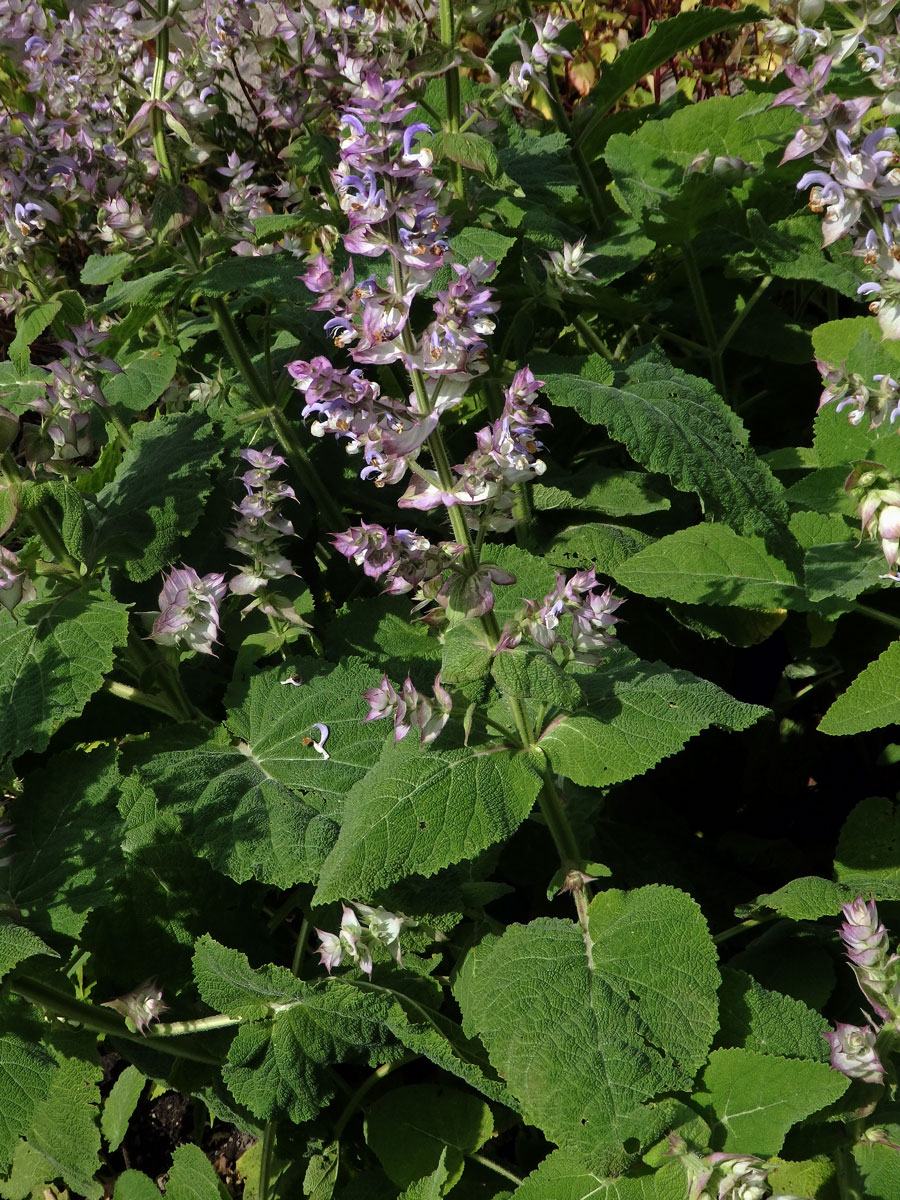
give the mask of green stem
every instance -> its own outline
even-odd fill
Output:
[[[522,1184],[523,1180],[512,1173],[505,1168],[489,1159],[485,1156],[474,1152],[467,1152],[467,1157],[488,1169],[502,1176],[517,1186]]]
[[[233,1027],[241,1023],[242,1018],[229,1016],[225,1014],[214,1014],[206,1017],[177,1022],[161,1023],[152,1027],[144,1037],[149,1038],[155,1038],[178,1037],[196,1033],[208,1032],[217,1029]]]
[[[152,1029],[146,1034],[133,1033],[124,1024],[123,1019],[94,1005],[77,1000],[38,981],[21,978],[10,980],[9,987],[14,993],[52,1015],[100,1034],[146,1045],[159,1037],[158,1031]],[[169,1055],[216,1066],[221,1065],[221,1058],[208,1054],[189,1046],[172,1046],[161,1040],[156,1048]]]
[[[598,353],[609,362],[614,362],[614,356],[602,340],[580,314],[576,314],[573,319],[572,324],[578,331],[587,345]]]
[[[447,113],[447,130],[452,133],[459,133],[461,115],[460,80],[458,67],[455,63],[444,75]],[[440,32],[441,40],[446,50],[452,53],[455,48],[455,32],[451,0],[440,0]],[[465,186],[462,164],[454,161],[451,182],[456,199],[464,199]]]
[[[757,918],[749,918],[735,925],[730,927],[716,935],[712,939],[715,944],[719,944],[741,934],[746,931],[767,923],[775,919],[778,914],[773,913]]]
[[[393,1072],[420,1058],[418,1054],[408,1051],[400,1058],[393,1062],[383,1064],[371,1073],[353,1093],[335,1123],[333,1131],[333,1141],[338,1142],[347,1125],[370,1091]]]
[[[690,243],[684,242],[681,247],[684,265],[689,284],[708,348],[711,372],[714,384],[721,397],[727,400],[727,388],[724,374],[719,340],[694,252]]]
[[[146,671],[155,676],[163,693],[176,714],[176,719],[192,721],[197,720],[207,723],[213,723],[193,705],[185,691],[178,672],[172,668],[162,649],[154,643],[156,654],[151,650],[148,642],[132,629],[129,633],[124,653],[139,678]]]
[[[773,276],[765,276],[759,283],[753,293],[740,312],[736,314],[728,328],[719,341],[717,347],[717,352],[720,356],[727,347],[755,306],[765,293],[772,281]]]
[[[557,81],[552,69],[552,64],[548,63],[546,72],[550,94],[551,106],[557,128],[566,135],[574,164],[579,177],[595,228],[602,233],[607,215],[607,204],[579,143],[573,138],[571,125],[563,105]]]
[[[861,602],[857,602],[853,604],[853,609],[872,619],[896,629],[900,629],[900,619]]]
[[[269,1194],[271,1170],[275,1136],[277,1128],[277,1122],[272,1119],[267,1122],[263,1136],[260,1156],[258,1190],[259,1200],[268,1200]]]
[[[309,938],[312,927],[311,922],[308,917],[304,916],[296,944],[291,965],[291,970],[294,975],[299,977],[303,958]]]
[[[183,713],[173,708],[168,701],[161,697],[154,696],[129,685],[108,679],[103,683],[103,689],[114,695],[126,700],[165,714],[178,722],[183,719]]]
[[[80,566],[66,549],[61,535],[54,521],[41,505],[25,510],[25,516],[51,556],[71,574],[80,579],[82,574]],[[7,452],[0,459],[0,476],[14,494],[25,481],[12,455]]]

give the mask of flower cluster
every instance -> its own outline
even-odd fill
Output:
[[[576,296],[585,294],[592,285],[596,285],[597,280],[587,268],[587,264],[598,255],[585,250],[585,238],[573,244],[563,241],[563,251],[549,251],[544,263],[547,275],[547,287],[551,295],[558,297],[566,295]]]
[[[880,537],[882,549],[890,574],[883,578],[899,580],[898,567],[900,560],[900,484],[885,467],[876,462],[862,461],[856,463],[845,483],[845,490],[858,499],[858,512],[861,522],[861,539]]]
[[[845,363],[836,366],[818,359],[817,363],[824,386],[819,403],[819,408],[836,401],[836,412],[848,408],[847,418],[850,425],[859,425],[868,416],[870,429],[879,427],[887,418],[892,425],[900,414],[900,385],[891,375],[875,374],[869,384],[858,372],[848,371]]]
[[[572,21],[549,13],[543,16],[533,15],[523,24],[522,35],[514,35],[522,57],[511,64],[507,79],[502,80],[495,72],[491,72],[493,83],[499,87],[500,98],[513,108],[522,109],[529,89],[535,83],[549,94],[551,89],[547,79],[553,57],[570,60],[572,56],[571,48],[580,43],[581,35],[577,25]]]
[[[132,992],[104,1003],[104,1007],[109,1007],[118,1012],[129,1021],[138,1033],[145,1033],[152,1022],[159,1019],[162,1013],[169,1009],[162,999],[162,990],[153,979],[148,979]]]
[[[667,1153],[679,1159],[688,1177],[687,1200],[767,1200],[802,1200],[802,1198],[784,1194],[772,1195],[767,1177],[774,1168],[758,1156],[717,1151],[702,1157],[688,1149],[686,1141],[676,1134],[670,1134]]]
[[[556,577],[556,587],[540,603],[530,600],[526,601],[524,615],[518,620],[518,628],[506,629],[500,648],[507,649],[518,645],[523,634],[545,649],[560,647],[576,662],[585,665],[596,665],[604,657],[598,652],[614,643],[613,627],[621,618],[613,615],[624,601],[612,594],[610,586],[601,591],[594,570],[577,572],[568,580],[559,572]],[[572,616],[571,637],[566,636],[559,623],[567,613]]]
[[[296,574],[291,563],[283,552],[282,539],[294,533],[292,523],[280,513],[279,506],[283,501],[296,498],[292,487],[272,477],[273,473],[287,464],[285,459],[273,452],[273,445],[261,450],[249,448],[241,451],[241,457],[250,467],[240,476],[247,493],[234,508],[239,515],[232,529],[226,536],[226,544],[250,560],[227,585],[233,594],[256,597],[243,612],[259,607],[262,612],[289,620],[294,624],[305,624],[287,600],[268,591],[271,581]]]
[[[351,906],[344,904],[340,929],[336,935],[316,928],[320,941],[318,952],[321,965],[325,966],[329,974],[346,960],[353,962],[366,974],[371,975],[373,967],[372,951],[378,944],[386,949],[397,965],[401,965],[400,933],[405,925],[414,926],[418,923],[400,914],[394,914],[382,909],[351,901]]]
[[[862,991],[881,1023],[877,1025],[870,1015],[866,1027],[839,1023],[833,1033],[824,1034],[830,1045],[832,1067],[850,1077],[869,1083],[881,1083],[885,1074],[877,1049],[879,1034],[889,1024],[894,1028],[900,1015],[900,958],[889,953],[887,930],[880,921],[874,901],[865,902],[861,896],[842,907],[845,920],[840,930],[846,953]]]
[[[441,683],[441,677],[439,672],[434,680],[433,701],[418,692],[408,676],[398,693],[384,675],[380,685],[365,692],[364,697],[370,705],[370,710],[364,720],[369,721],[393,717],[396,742],[402,741],[413,728],[419,729],[421,742],[423,746],[436,739],[447,722],[452,711],[453,703],[451,696]]]
[[[895,90],[900,78],[900,36],[887,18],[892,5],[872,7],[864,2],[847,5],[852,30],[837,39],[827,28],[818,31],[782,24],[769,32],[784,44],[792,43],[795,60],[813,49],[819,52],[809,71],[796,61],[784,68],[792,86],[778,94],[773,104],[794,106],[804,121],[784,152],[785,161],[813,153],[818,169],[804,173],[797,187],[810,190],[810,210],[823,214],[823,245],[827,246],[846,236],[856,236],[853,253],[862,258],[877,278],[859,287],[859,295],[871,297],[870,306],[887,338],[900,339],[900,244],[895,201],[900,197],[900,162],[896,147],[896,131],[887,124],[862,134],[863,120],[880,92],[885,93],[879,110],[884,115],[900,112],[899,93]],[[876,94],[842,101],[825,88],[833,66],[856,50]],[[809,18],[817,21],[824,6],[815,4]]]
[[[28,603],[36,598],[36,591],[30,579],[14,553],[5,547],[0,546],[0,603],[10,614],[22,602]]]
[[[165,578],[159,601],[160,614],[153,624],[151,635],[154,640],[163,645],[185,645],[190,650],[208,654],[213,654],[212,645],[216,641],[219,625],[219,605],[227,591],[224,575],[210,573],[201,578],[193,568],[185,566],[179,569],[173,569]]]

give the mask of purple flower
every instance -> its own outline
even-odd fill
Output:
[[[865,902],[860,895],[856,900],[842,906],[845,921],[840,930],[845,949],[861,989],[877,1014],[886,1021],[897,1008],[897,957],[889,955],[887,931],[879,920],[875,901]]]
[[[162,1001],[162,989],[157,986],[155,980],[148,979],[132,992],[103,1004],[112,1008],[131,1022],[137,1032],[144,1033],[153,1021],[158,1020],[161,1014],[169,1009]]]
[[[420,731],[421,744],[425,745],[436,739],[448,721],[453,705],[452,698],[442,684],[439,672],[434,682],[434,700],[429,700],[418,692],[408,676],[398,694],[384,675],[380,685],[365,692],[364,697],[371,707],[364,721],[377,720],[394,716],[395,742],[402,741],[414,727]]]
[[[201,578],[192,568],[184,566],[180,569],[173,569],[165,579],[159,598],[160,615],[154,623],[151,635],[159,644],[170,645],[186,644],[189,649],[202,653],[213,654],[212,645],[216,641],[219,624],[218,606],[228,590],[222,574],[208,574]]]
[[[28,603],[36,598],[36,592],[32,583],[25,571],[21,568],[17,556],[11,551],[0,545],[0,605],[11,614],[20,602]]]
[[[838,1023],[834,1032],[824,1033],[823,1037],[830,1043],[832,1068],[850,1077],[868,1083],[883,1083],[884,1068],[876,1053],[876,1032],[871,1028]]]

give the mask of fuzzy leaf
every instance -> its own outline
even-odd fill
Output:
[[[124,368],[122,374],[110,374],[103,383],[103,393],[111,405],[133,412],[142,412],[149,408],[162,394],[173,378],[178,360],[173,356],[155,350],[132,359]],[[142,427],[136,425],[132,433],[137,434]]]
[[[616,572],[617,582],[640,594],[694,604],[731,605],[759,609],[784,607],[807,608],[802,587],[789,567],[769,554],[762,538],[741,536],[725,525],[702,524],[667,535],[627,560]]]
[[[147,1082],[146,1076],[133,1065],[128,1065],[118,1077],[104,1102],[100,1120],[101,1131],[111,1151],[117,1150],[124,1139],[132,1116]]]
[[[30,360],[29,349],[31,345],[52,322],[62,307],[60,301],[54,300],[27,306],[18,313],[15,320],[16,334],[8,348],[8,357],[19,372],[27,370]]]
[[[533,506],[539,511],[570,510],[602,513],[614,517],[641,515],[670,509],[670,500],[657,492],[653,487],[649,476],[643,472],[618,470],[610,468],[598,468],[568,476],[557,474],[551,475],[552,485],[541,483],[532,485]]]
[[[16,1034],[0,1034],[0,1173],[9,1169],[20,1136],[28,1131],[35,1111],[46,1101],[57,1068],[43,1048],[25,1041]]]
[[[3,914],[0,918],[0,980],[21,962],[37,955],[59,956],[45,942],[29,929],[11,920]]]
[[[396,1088],[372,1104],[366,1114],[365,1131],[366,1143],[375,1154],[389,1178],[401,1189],[433,1172],[443,1157],[447,1168],[449,1186],[453,1186],[462,1175],[466,1154],[477,1152],[491,1135],[494,1123],[490,1108],[482,1099],[470,1093],[441,1085],[423,1084]]]
[[[346,659],[326,674],[315,675],[298,687],[282,683],[291,673],[282,666],[253,675],[241,705],[229,711],[225,725],[246,747],[244,753],[269,778],[296,790],[314,792],[338,804],[378,759],[388,731],[384,724],[363,722],[369,707],[362,693],[380,683],[381,674],[357,658]],[[303,745],[303,738],[319,739],[316,723],[326,724],[329,734],[325,747],[330,757],[326,761],[309,745]]]
[[[841,831],[834,864],[835,879],[854,894],[863,894],[885,899],[900,898],[900,809],[888,799],[881,797],[869,797],[856,805],[848,817]]]
[[[123,564],[130,579],[140,582],[151,578],[171,563],[180,540],[193,529],[202,514],[204,501],[211,488],[209,475],[220,459],[220,443],[202,412],[159,414],[152,422],[135,424],[131,442],[113,481],[100,492],[96,500],[101,513],[97,532],[106,560]]]
[[[513,650],[498,655],[493,659],[492,674],[499,688],[507,695],[521,699],[537,700],[554,707],[569,710],[577,708],[581,701],[581,690],[573,677],[564,673],[549,653],[534,648],[519,646]]]
[[[554,769],[581,786],[609,786],[634,777],[680,749],[692,737],[711,725],[737,731],[747,728],[767,713],[764,708],[739,702],[709,682],[663,664],[642,662],[626,651],[619,651],[612,660],[591,676],[578,676],[589,702],[579,711],[551,722],[538,742]]]
[[[779,1153],[789,1129],[796,1123],[840,1098],[849,1086],[850,1080],[824,1063],[764,1055],[743,1049],[721,1049],[713,1052],[702,1078],[718,1123],[713,1125],[712,1143],[716,1149],[731,1152],[767,1156]]]
[[[793,920],[814,920],[826,915],[835,916],[839,914],[842,904],[850,902],[856,894],[853,889],[818,877],[796,878],[773,893],[760,895],[751,907],[768,907]]]
[[[251,967],[244,954],[221,945],[207,934],[196,941],[193,962],[194,979],[202,999],[213,1010],[246,1020],[258,1020],[270,1015],[273,1005],[293,1003],[303,993],[296,977],[287,968],[271,965],[258,970]]]
[[[742,971],[727,968],[723,973],[723,982],[720,992],[720,1028],[718,1039],[725,1047],[735,1047],[767,1054],[809,1059],[816,1061],[829,1061],[828,1045],[822,1035],[830,1029],[828,1022],[818,1013],[797,1000],[762,987],[749,975]]]
[[[364,898],[410,874],[430,876],[442,868],[475,856],[489,846],[509,837],[529,813],[539,790],[539,778],[524,759],[507,751],[459,750],[422,752],[411,734],[404,743],[387,745],[378,763],[347,794],[338,842],[323,866],[314,902],[318,905],[350,894]]]
[[[80,282],[89,286],[105,285],[113,282],[123,274],[132,261],[132,255],[126,252],[118,253],[92,254],[86,259],[80,273]]]
[[[12,362],[0,362],[0,405],[18,416],[29,410],[34,401],[42,397],[46,392],[48,383],[52,377],[45,369],[27,365],[20,371]]]
[[[447,1151],[442,1151],[437,1165],[432,1173],[426,1177],[415,1181],[402,1193],[398,1200],[438,1200],[446,1195],[448,1187],[452,1186],[451,1177],[446,1165]]]
[[[136,279],[127,281],[118,280],[111,283],[102,301],[93,306],[93,314],[102,316],[122,307],[148,309],[154,312],[160,311],[176,294],[186,278],[182,271],[172,266],[162,270],[143,274]]]
[[[680,1163],[673,1162],[651,1174],[633,1178],[626,1176],[611,1179],[589,1170],[569,1150],[557,1149],[552,1152],[513,1194],[513,1200],[685,1200],[685,1175]]]
[[[108,900],[110,882],[122,865],[119,838],[120,822],[116,806],[118,777],[114,751],[104,747],[87,754],[70,750],[46,762],[43,769],[29,773],[21,803],[16,806],[15,854],[0,871],[0,907],[5,902],[42,933],[78,937],[91,908]]]
[[[893,1200],[900,1192],[900,1155],[895,1148],[876,1144],[867,1144],[862,1142],[854,1145],[852,1152],[858,1168],[863,1176],[866,1200]]]
[[[53,599],[19,607],[16,620],[4,608],[0,613],[0,755],[16,756],[27,750],[44,750],[50,738],[66,721],[80,714],[89,698],[100,688],[104,676],[113,666],[114,648],[125,643],[127,632],[127,609],[106,593],[79,589]]]
[[[121,1173],[115,1181],[114,1200],[158,1200],[160,1192],[154,1181],[142,1172],[134,1169],[130,1169]]]
[[[283,888],[314,879],[319,866],[335,842],[335,822],[314,795],[300,797],[266,774],[247,746],[232,746],[222,735],[208,740],[202,731],[187,727],[158,737],[150,746],[159,750],[140,765],[141,780],[155,793],[162,813],[168,811],[180,818],[183,833],[193,848],[217,870],[240,883],[253,879]]]
[[[176,1147],[173,1156],[166,1189],[167,1200],[228,1200],[228,1193],[209,1160],[199,1145],[186,1144]]]
[[[568,527],[556,536],[546,552],[547,561],[569,570],[595,568],[599,574],[616,576],[619,568],[633,556],[652,543],[652,538],[640,531],[624,526],[607,523],[592,522]]]
[[[696,902],[674,888],[651,886],[629,893],[609,891],[593,899],[589,916],[590,950],[577,925],[561,920],[539,919],[526,926],[513,925],[499,938],[487,938],[467,955],[453,990],[464,1016],[464,1028],[484,1041],[492,1061],[520,1104],[525,1120],[540,1127],[549,1139],[574,1150],[602,1176],[622,1173],[633,1154],[623,1147],[628,1138],[644,1143],[661,1136],[667,1119],[664,1108],[650,1109],[644,1105],[658,1093],[687,1087],[706,1054],[716,1028],[716,952]]]
[[[860,673],[845,692],[837,698],[822,718],[818,727],[821,732],[830,735],[843,735],[863,732],[900,722],[900,641],[894,640],[883,653]]]
[[[305,305],[311,301],[311,295],[299,278],[303,273],[302,264],[289,253],[255,256],[231,256],[195,276],[191,282],[191,294],[220,298],[232,293],[247,294],[282,301],[288,300]]]
[[[647,356],[616,372],[595,354],[584,362],[579,375],[540,369],[553,404],[575,408],[587,423],[605,425],[612,437],[624,443],[632,456],[651,471],[668,475],[678,490],[697,493],[708,513],[732,526],[739,533],[763,536],[773,550],[786,539],[787,507],[781,485],[747,444],[747,434],[742,424],[706,381]]]

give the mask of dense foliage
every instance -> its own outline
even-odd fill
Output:
[[[0,284],[9,337],[0,372],[0,771],[0,1196],[134,1200],[214,1200],[228,1188],[251,1199],[668,1200],[896,1200],[900,1193],[900,966],[888,930],[900,927],[900,850],[892,725],[900,720],[900,383],[900,167],[892,115],[900,111],[900,40],[894,3],[801,1],[772,13],[704,4],[679,12],[635,6],[384,3],[370,8],[228,0],[80,5],[8,0],[0,5]]]

